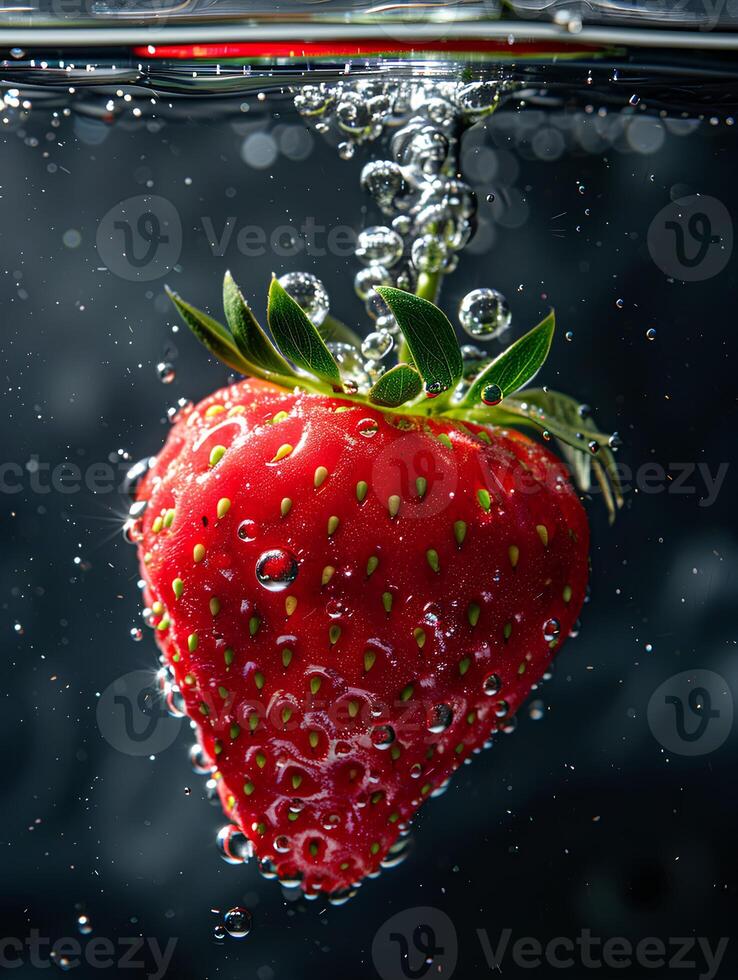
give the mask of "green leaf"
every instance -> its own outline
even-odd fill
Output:
[[[327,348],[317,329],[308,318],[302,309],[274,277],[270,286],[268,304],[268,321],[273,336],[282,354],[299,367],[335,388],[341,388],[341,379],[338,365]]]
[[[165,286],[167,294],[186,324],[205,347],[215,356],[227,365],[240,373],[252,374],[251,365],[246,362],[236,346],[232,337],[222,325],[208,315],[187,303],[177,294]]]
[[[248,362],[283,378],[291,379],[295,377],[293,370],[277,351],[259,324],[232,277],[230,272],[226,272],[223,285],[223,301],[226,318],[233,335],[233,339],[240,353]]]
[[[453,328],[446,316],[432,303],[411,293],[392,287],[376,287],[376,291],[383,298],[400,326],[414,363],[424,382],[427,390],[440,396],[450,395],[462,376],[463,364],[458,342]],[[443,403],[439,398],[438,407]]]
[[[505,350],[482,371],[471,386],[461,404],[466,407],[482,402],[489,404],[495,404],[505,397],[512,394],[534,377],[546,359],[551,346],[555,325],[555,320],[553,310],[543,321]]]
[[[611,446],[611,435],[602,432],[588,415],[582,417],[579,403],[569,396],[547,389],[530,389],[506,400],[504,407],[507,413],[526,419],[542,431],[548,432],[555,437],[570,468],[578,488],[586,493],[591,487],[591,471],[600,485],[612,522],[616,511],[624,504],[620,476]]]
[[[397,407],[413,399],[419,395],[423,386],[421,377],[417,370],[406,364],[398,364],[390,369],[378,379],[369,392],[369,399],[372,403],[386,407]]]

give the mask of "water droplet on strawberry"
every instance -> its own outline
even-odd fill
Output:
[[[225,913],[223,922],[225,929],[230,937],[240,939],[245,937],[251,932],[252,918],[251,913],[245,908],[237,906],[230,909]]]
[[[409,837],[398,839],[390,848],[386,856],[380,861],[380,867],[384,869],[390,869],[396,867],[404,861],[408,856],[413,845],[413,840]]]
[[[493,406],[498,404],[501,402],[503,395],[501,388],[496,384],[493,383],[485,386],[482,392],[482,399],[483,403],[489,406]]]
[[[494,696],[498,694],[501,688],[501,681],[498,675],[494,674],[490,674],[485,680],[483,684],[483,688],[485,695]]]
[[[254,540],[258,534],[258,525],[252,520],[246,518],[239,526],[237,532],[238,536],[241,540],[249,542]]]
[[[371,438],[376,435],[380,425],[376,419],[369,418],[365,418],[358,421],[357,428],[360,435],[366,438]]]
[[[273,862],[267,858],[263,858],[258,861],[258,869],[259,873],[264,879],[269,880],[276,878],[276,868]]]
[[[136,497],[138,486],[153,464],[153,459],[150,457],[145,457],[134,464],[126,473],[121,489],[122,493],[132,499]]]
[[[381,725],[375,727],[371,733],[371,739],[373,746],[381,750],[385,750],[389,748],[395,740],[395,732],[391,725]]]
[[[328,897],[329,904],[337,907],[345,904],[356,895],[356,888],[347,888],[330,893]]]
[[[503,718],[507,716],[510,710],[509,705],[504,699],[496,703],[494,710],[494,713],[497,718]]]
[[[561,628],[558,619],[552,618],[545,622],[543,628],[544,638],[547,642],[551,642],[559,638]]]
[[[199,743],[194,743],[189,750],[189,760],[194,773],[198,775],[208,775],[212,770],[212,766],[207,762],[203,748]]]
[[[326,611],[329,617],[333,619],[338,619],[345,615],[348,612],[345,606],[339,599],[331,599],[326,605]]]
[[[437,704],[431,710],[428,720],[428,730],[432,733],[437,734],[446,730],[451,724],[453,720],[453,712],[450,706],[446,704]]]
[[[284,835],[280,835],[274,839],[274,849],[279,853],[286,853],[290,851],[290,846],[289,839]]]
[[[221,857],[227,864],[242,864],[252,856],[253,850],[251,843],[237,826],[233,824],[228,824],[219,829],[216,842]]]
[[[296,579],[298,572],[298,563],[293,554],[285,549],[271,549],[261,554],[256,563],[255,572],[258,582],[266,589],[270,591],[282,591],[288,588]]]

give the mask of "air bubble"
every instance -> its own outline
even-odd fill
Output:
[[[404,247],[403,240],[397,231],[385,226],[374,226],[364,230],[359,234],[355,251],[357,258],[367,265],[378,265],[389,269],[399,260],[402,255]]]
[[[295,580],[298,573],[298,565],[297,561],[292,553],[283,549],[272,549],[263,553],[257,560],[255,570],[257,580],[267,590],[276,592],[286,590]]]
[[[250,912],[244,907],[237,906],[230,909],[225,913],[223,922],[226,932],[233,938],[241,939],[246,937],[250,933],[252,924],[252,917]]]
[[[462,329],[469,335],[477,339],[491,339],[498,336],[510,326],[511,314],[506,299],[499,291],[489,288],[479,288],[468,293],[461,302],[458,315]]]
[[[305,272],[292,272],[281,276],[278,280],[280,284],[302,309],[315,326],[320,326],[327,316],[329,309],[329,297],[326,289],[322,282],[313,274]]]
[[[169,362],[163,361],[156,364],[156,370],[159,381],[165,384],[168,384],[174,381],[176,377],[176,372],[173,365]]]

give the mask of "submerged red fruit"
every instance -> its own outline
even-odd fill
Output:
[[[209,397],[178,422],[137,494],[149,503],[138,527],[142,568],[157,641],[177,680],[207,756],[215,767],[224,810],[253,843],[256,854],[283,879],[299,880],[305,892],[338,892],[378,869],[424,799],[444,784],[469,754],[507,724],[572,628],[583,602],[588,574],[587,519],[563,465],[544,448],[517,432],[432,417],[395,414],[332,396],[294,392],[249,379]]]

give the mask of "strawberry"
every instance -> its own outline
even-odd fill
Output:
[[[212,769],[224,811],[248,838],[266,873],[337,900],[402,853],[402,838],[421,802],[442,790],[455,770],[499,730],[510,730],[516,711],[572,630],[584,600],[588,576],[589,531],[585,513],[565,466],[546,448],[509,425],[536,426],[588,462],[577,471],[583,481],[592,466],[614,504],[619,503],[609,438],[578,416],[574,401],[543,389],[514,394],[539,368],[552,342],[553,316],[467,378],[452,328],[439,309],[426,300],[389,287],[380,291],[403,332],[402,363],[380,376],[366,396],[347,383],[318,331],[275,279],[270,290],[268,339],[228,275],[224,298],[230,331],[173,295],[180,314],[211,350],[250,377],[214,393],[181,417],[137,491],[138,505],[130,531],[138,542],[150,621],[171,677],[171,687],[197,728],[202,754]]]

